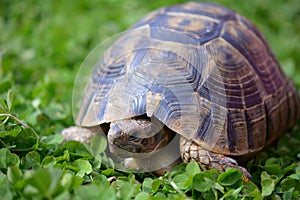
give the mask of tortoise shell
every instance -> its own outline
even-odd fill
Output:
[[[291,80],[285,76],[266,41],[262,35],[255,26],[242,16],[227,8],[209,3],[196,3],[191,2],[159,9],[147,15],[119,37],[104,54],[95,68],[85,89],[85,93],[77,120],[78,125],[87,127],[142,115],[157,118],[172,130],[184,137],[192,140],[203,147],[216,153],[238,156],[257,151],[274,141],[288,129],[292,127],[299,116],[299,99],[295,88]]]

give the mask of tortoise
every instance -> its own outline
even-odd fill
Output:
[[[70,139],[86,137],[102,124],[109,124],[109,129],[107,135],[109,144],[118,147],[113,152],[118,154],[118,149],[136,153],[151,152],[162,148],[170,142],[176,135],[180,135],[180,155],[183,162],[197,161],[202,169],[216,169],[221,172],[228,168],[237,168],[241,170],[245,179],[251,179],[250,175],[245,168],[239,165],[236,159],[251,157],[261,150],[277,141],[279,137],[293,126],[300,115],[299,108],[299,98],[295,87],[291,80],[284,74],[264,37],[254,25],[244,17],[232,10],[217,4],[189,2],[161,8],[148,14],[134,25],[114,43],[106,51],[95,68],[86,87],[80,110],[76,121],[77,127],[72,127],[63,131],[65,138]],[[83,131],[82,127],[88,128]]]

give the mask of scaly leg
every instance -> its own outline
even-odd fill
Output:
[[[75,126],[71,126],[73,127],[66,128],[62,130],[62,134],[65,142],[71,140],[73,140],[88,144],[94,135],[99,134],[103,134],[103,132],[100,126],[93,127],[87,128]]]
[[[244,168],[238,165],[238,163],[233,159],[229,157],[225,156],[221,154],[217,154],[203,148],[192,141],[181,137],[180,142],[180,151],[182,159],[185,162],[195,161],[199,163],[201,169],[204,170],[212,169],[216,169],[220,172],[222,172],[226,170],[226,168],[236,168],[241,170],[243,174],[243,180],[247,181],[251,180],[251,176],[248,171]]]

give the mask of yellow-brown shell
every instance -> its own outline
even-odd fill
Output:
[[[159,9],[147,15],[121,36],[106,52],[95,69],[87,86],[81,109],[76,124],[83,126],[94,126],[98,124],[124,119],[145,114],[156,117],[171,129],[181,135],[214,152],[230,155],[242,155],[260,150],[267,144],[272,142],[294,125],[299,116],[299,98],[292,81],[284,75],[278,63],[261,33],[248,20],[231,10],[215,4],[191,2]]]

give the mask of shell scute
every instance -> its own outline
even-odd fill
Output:
[[[87,85],[77,123],[83,126],[92,126],[106,122],[115,121],[146,114],[150,117],[154,116],[175,132],[211,151],[228,155],[243,155],[260,150],[266,145],[272,143],[289,128],[291,128],[300,115],[299,109],[300,105],[297,91],[291,80],[284,75],[278,63],[262,35],[248,20],[231,10],[215,4],[190,2],[160,9],[151,13],[137,23],[126,32],[107,50],[94,71]]]

